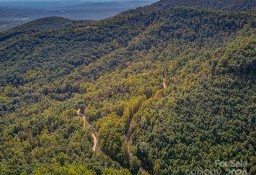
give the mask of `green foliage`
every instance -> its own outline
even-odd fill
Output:
[[[139,170],[141,165],[141,161],[135,156],[132,156],[130,162],[130,169],[132,173],[133,174],[137,174]]]
[[[180,7],[200,8],[217,10],[221,10],[238,11],[246,11],[255,8],[256,4],[256,2],[253,0],[232,0],[218,1],[206,0],[202,1],[198,0],[190,1],[192,0],[185,0],[181,1],[177,0],[162,0],[154,4],[157,6]]]
[[[131,173],[127,170],[124,169],[120,170],[110,169],[112,168],[108,169],[104,169],[102,175],[131,175]]]
[[[96,173],[92,171],[91,171],[86,168],[82,166],[73,166],[75,165],[63,166],[58,165],[54,164],[56,165],[41,165],[41,167],[36,168],[33,172],[33,174],[38,175],[44,175],[48,174],[55,175],[96,175]]]
[[[101,147],[105,153],[109,155],[113,158],[122,163],[123,161],[124,163],[124,157],[123,157],[121,148],[124,141],[124,123],[121,118],[117,116],[118,115],[112,113],[105,117],[97,121],[97,128],[99,132],[100,142]]]
[[[0,174],[107,174],[137,174],[138,172],[154,174],[183,174],[188,170],[214,168],[214,160],[228,161],[242,160],[248,163],[247,169],[252,175],[255,171],[256,113],[255,48],[255,13],[245,12],[214,11],[186,8],[171,8],[173,5],[162,6],[167,1],[162,1],[153,5],[125,12],[107,20],[76,22],[65,19],[49,18],[39,20],[0,34]],[[100,151],[92,152],[93,141],[90,130],[95,127],[99,135]],[[76,113],[78,108],[83,112],[91,126],[83,126],[83,119]],[[213,3],[208,3],[207,8],[212,9]],[[224,9],[214,5],[214,9]],[[200,7],[206,7],[203,1]],[[240,10],[249,8],[242,6]],[[234,6],[227,6],[234,10]]]

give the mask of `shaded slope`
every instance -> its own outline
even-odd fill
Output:
[[[91,24],[82,25],[48,31],[40,31],[33,33],[8,33],[9,37],[0,43],[1,55],[1,103],[0,142],[1,150],[14,150],[16,144],[21,148],[14,152],[1,152],[0,157],[5,159],[0,165],[13,174],[19,174],[25,170],[31,173],[35,167],[36,162],[43,163],[47,162],[73,164],[81,164],[100,174],[104,172],[104,167],[120,169],[125,166],[135,175],[141,165],[151,174],[181,174],[196,167],[212,168],[216,159],[228,161],[241,159],[248,162],[247,170],[252,171],[255,166],[255,138],[255,121],[253,113],[255,109],[253,92],[255,92],[254,73],[254,41],[255,35],[254,16],[249,13],[232,13],[180,8],[158,8],[153,7],[152,11],[139,9],[127,12],[110,19]],[[75,108],[88,107],[88,121],[98,129],[101,140],[100,144],[104,153],[99,155],[91,154],[90,132],[78,124]],[[49,145],[53,145],[53,139],[47,137],[47,131],[49,136],[58,136],[57,140],[63,148],[49,149]],[[130,147],[128,152],[125,135],[129,129],[131,134],[129,141]],[[129,158],[129,152],[133,153],[133,158]],[[130,119],[135,122],[129,127]],[[245,43],[237,47],[235,43]],[[15,164],[15,159],[19,159],[19,164]],[[77,27],[86,29],[76,31]],[[11,142],[18,143],[10,146]],[[242,40],[243,36],[249,40]]]

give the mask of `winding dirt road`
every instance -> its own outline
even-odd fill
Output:
[[[166,81],[164,77],[163,79],[163,88],[166,89],[167,87]]]
[[[94,145],[93,143],[93,151],[96,152],[97,144],[98,141],[96,136],[93,132],[92,134],[93,140]]]
[[[96,134],[97,136],[96,130],[93,126],[92,127],[86,119],[86,116],[80,112],[80,109],[78,109],[77,112],[77,114],[83,118],[83,127],[86,127],[86,125],[89,126],[92,131],[92,134],[91,135],[93,139],[93,150],[95,153],[98,147],[98,140]]]

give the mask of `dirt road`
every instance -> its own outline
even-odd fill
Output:
[[[93,139],[93,151],[96,152],[98,145],[98,139],[96,135],[97,135],[96,131],[90,124],[87,120],[85,115],[80,112],[80,109],[78,109],[77,112],[77,114],[83,118],[83,127],[89,126],[91,129],[92,133],[91,135]]]

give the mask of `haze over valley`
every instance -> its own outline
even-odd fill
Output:
[[[154,2],[154,0],[130,0],[126,1],[116,0],[103,1],[99,0],[80,0],[70,1],[72,0],[63,1],[59,0],[47,1],[38,0],[34,1],[14,0],[9,1],[0,1],[0,31],[2,31],[33,20],[40,18],[52,16],[56,16],[79,20],[83,19],[84,20],[89,19],[91,20],[108,18],[128,9],[133,9],[140,6],[148,5]]]

